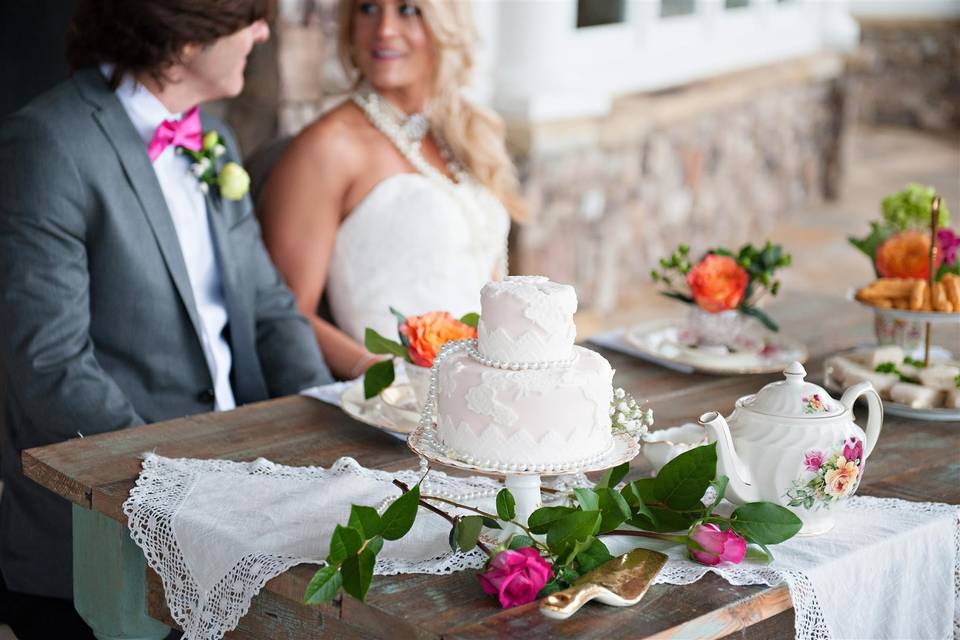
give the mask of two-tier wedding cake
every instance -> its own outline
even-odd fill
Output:
[[[574,289],[539,276],[515,276],[486,284],[481,292],[481,315],[476,346],[454,351],[439,362],[437,374],[437,435],[448,456],[472,465],[505,470],[551,471],[584,466],[607,455],[612,445],[610,410],[613,372],[607,360],[591,350],[574,345],[576,329],[572,318],[578,304]]]

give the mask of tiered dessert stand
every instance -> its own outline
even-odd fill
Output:
[[[456,351],[475,349],[476,341],[466,340],[447,343],[436,357],[433,367],[427,397],[418,427],[407,439],[408,446],[419,456],[427,461],[449,467],[503,478],[505,486],[515,497],[517,519],[525,523],[530,514],[541,506],[541,479],[545,477],[575,474],[608,469],[633,459],[640,452],[638,440],[625,433],[614,433],[610,447],[599,454],[580,460],[558,464],[547,464],[501,463],[494,460],[479,459],[452,451],[442,443],[438,435],[436,423],[438,380],[438,368],[440,363]]]

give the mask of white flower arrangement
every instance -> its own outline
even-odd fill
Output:
[[[629,394],[623,388],[615,388],[610,408],[611,425],[613,430],[624,432],[639,440],[647,434],[654,421],[653,410],[646,406],[642,406]]]

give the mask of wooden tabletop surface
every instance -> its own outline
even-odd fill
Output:
[[[376,577],[365,604],[347,597],[331,605],[307,608],[299,603],[314,566],[299,566],[270,581],[254,601],[250,612],[227,638],[284,637],[379,637],[470,638],[521,637],[632,638],[719,637],[738,632],[754,638],[793,632],[793,616],[786,587],[734,587],[712,574],[689,586],[656,585],[637,606],[620,609],[591,604],[566,622],[543,619],[533,604],[504,611],[480,590],[472,571],[443,576],[415,575]],[[367,467],[392,470],[417,467],[415,457],[400,440],[355,421],[334,407],[306,397],[291,397],[251,405],[225,413],[199,415],[23,451],[24,473],[36,481],[77,504],[125,523],[121,508],[140,470],[140,456],[149,450],[168,457],[217,458],[243,461],[263,457],[284,465],[329,465],[342,456],[351,456]],[[960,424],[921,422],[888,416],[859,492],[863,495],[888,496],[921,501],[960,502]],[[657,429],[693,420],[707,409],[729,414],[737,397],[754,392],[780,374],[729,377],[678,373],[614,352],[603,352],[617,371],[614,382],[654,408]],[[806,365],[811,379],[820,380],[824,356],[872,340],[872,314],[857,305],[836,298],[807,296],[802,300],[772,306],[771,313],[781,321],[784,333],[807,344],[811,356]],[[158,577],[148,577],[150,613],[169,622]],[[641,455],[632,465],[632,474],[642,475],[650,471]]]

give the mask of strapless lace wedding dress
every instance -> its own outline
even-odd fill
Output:
[[[458,317],[469,312],[479,312],[480,288],[502,269],[510,220],[501,203],[482,186],[467,178],[457,182],[438,183],[436,178],[419,173],[404,173],[391,176],[377,184],[346,218],[338,230],[327,282],[328,297],[334,321],[340,329],[362,343],[366,326],[389,338],[397,339],[397,319],[389,312],[391,306],[407,316],[443,309]]]

